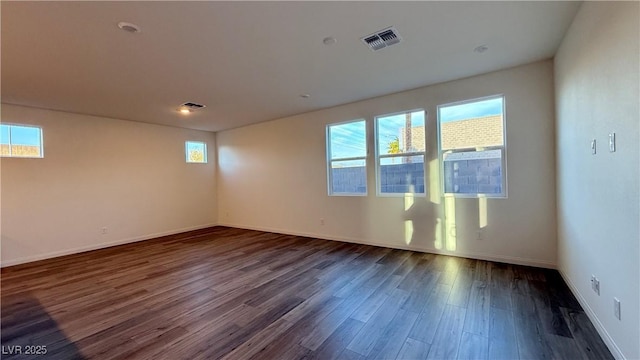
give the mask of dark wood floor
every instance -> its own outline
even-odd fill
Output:
[[[1,320],[3,359],[36,358],[32,356],[6,354],[18,344],[24,353],[27,345],[46,346],[46,358],[65,359],[490,359],[607,359],[613,358],[557,271],[475,260],[284,235],[218,227],[2,269]]]

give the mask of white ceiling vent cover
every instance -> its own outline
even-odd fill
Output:
[[[390,27],[372,34],[360,39],[373,50],[376,51],[381,49],[401,42],[401,38],[397,31],[394,27]]]

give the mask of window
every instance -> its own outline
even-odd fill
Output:
[[[380,116],[376,118],[377,158],[378,194],[404,194],[408,193],[425,194],[425,186],[424,169],[426,142],[425,119],[425,113],[422,109],[410,112]]]
[[[330,125],[327,128],[328,190],[330,195],[366,195],[367,191],[366,166],[367,147],[366,144],[366,124],[365,120],[361,120],[346,123]]]
[[[505,123],[504,114],[504,96],[493,96],[485,98],[443,105],[438,107],[438,119],[440,155],[443,166],[443,175],[444,193],[464,197],[484,196],[489,197],[506,197]]]
[[[186,149],[186,163],[207,163],[207,148],[206,143],[202,142],[192,141],[186,141],[185,145]]]
[[[42,130],[40,127],[27,125],[16,125],[0,124],[0,137],[1,157],[43,158],[43,151]]]

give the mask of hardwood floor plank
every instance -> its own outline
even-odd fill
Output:
[[[347,317],[340,325],[319,347],[312,352],[310,359],[323,360],[333,360],[339,358],[340,354],[345,350],[348,345],[362,328],[364,323]]]
[[[425,359],[428,354],[430,345],[421,341],[413,339],[408,337],[404,343],[399,353],[396,358],[398,360],[408,360]]]
[[[414,326],[410,332],[409,337],[430,344],[432,343],[446,305],[450,290],[449,285],[438,284],[431,293],[425,305]]]
[[[365,324],[363,328],[348,346],[347,348],[364,356],[368,356],[373,348],[376,342],[383,334],[387,326],[393,319],[399,310],[402,303],[407,300],[408,294],[405,290],[395,289],[388,298],[370,319]]]
[[[459,349],[459,348],[466,309],[451,305],[446,305],[434,337],[433,343],[431,344],[429,353],[426,359],[456,359]]]
[[[486,283],[476,280],[472,284],[464,326],[464,331],[473,334],[488,337],[489,332],[490,299],[490,290]]]
[[[514,316],[516,337],[520,358],[525,359],[549,359],[553,358],[553,354],[546,339],[545,333],[533,300],[530,296],[513,293],[512,297],[514,305]]]
[[[567,322],[576,344],[582,354],[584,359],[613,359],[612,355],[598,334],[597,331],[584,312],[572,309],[562,308],[561,310]]]
[[[457,357],[458,360],[484,360],[489,359],[488,354],[488,338],[480,335],[463,332],[461,340]]]
[[[402,347],[406,339],[418,316],[417,313],[405,310],[399,310],[395,316],[385,329],[374,345],[370,354],[367,359],[383,360],[386,359],[395,359]]]
[[[514,319],[512,313],[509,311],[496,308],[490,308],[489,340],[489,359],[503,360],[518,359],[519,355],[515,332]]]

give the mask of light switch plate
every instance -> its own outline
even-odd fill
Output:
[[[593,155],[597,154],[596,153],[596,139],[593,139],[591,142],[591,150]]]
[[[616,150],[615,136],[615,132],[611,132],[613,133],[609,133],[609,151],[611,152],[615,152]]]

